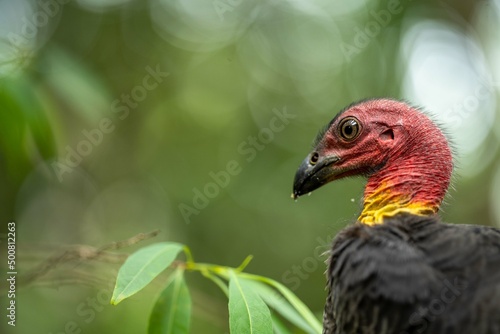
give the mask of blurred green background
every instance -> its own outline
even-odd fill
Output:
[[[429,110],[452,137],[456,153],[455,181],[441,213],[446,221],[500,226],[500,130],[498,97],[500,78],[500,1],[321,0],[260,1],[224,0],[0,0],[0,219],[2,226],[2,259],[6,259],[5,238],[9,219],[17,222],[17,327],[7,326],[4,313],[0,328],[16,333],[146,333],[148,315],[165,280],[165,274],[141,293],[115,307],[108,304],[120,258],[77,260],[62,263],[23,286],[22,274],[37,272],[37,264],[75,244],[99,247],[146,231],[162,230],[156,238],[118,251],[125,254],[155,241],[168,240],[189,244],[197,261],[236,266],[250,253],[255,256],[247,271],[273,278],[287,285],[320,316],[325,298],[324,258],[320,256],[337,231],[357,217],[364,180],[356,179],[342,180],[296,202],[289,198],[295,170],[309,151],[315,135],[341,108],[361,98],[386,96],[406,99]],[[226,298],[217,288],[194,273],[188,275],[194,306],[192,333],[228,333]],[[2,295],[1,310],[5,310],[7,299]]]

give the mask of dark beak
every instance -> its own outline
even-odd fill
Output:
[[[296,173],[293,188],[292,198],[296,199],[302,195],[307,194],[333,180],[339,173],[339,171],[330,167],[340,161],[340,157],[333,155],[321,157],[317,152],[313,152],[304,159]]]

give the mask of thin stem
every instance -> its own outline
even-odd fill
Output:
[[[240,277],[263,282],[273,287],[279,291],[297,311],[310,326],[319,332],[322,330],[322,325],[310,310],[295,294],[282,284],[272,279],[265,277],[257,275],[246,273],[239,273]]]
[[[248,255],[244,260],[236,270],[236,271],[241,272],[246,268],[253,258],[253,255]]]
[[[190,263],[194,263],[194,259],[191,252],[190,248],[188,246],[184,246],[183,249],[184,252],[186,256],[187,261],[185,262],[192,264]]]
[[[216,276],[211,274],[209,271],[203,270],[201,271],[202,275],[211,280],[223,291],[227,298],[228,296],[229,298],[229,291],[227,286],[220,278]]]

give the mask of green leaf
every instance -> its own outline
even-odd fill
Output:
[[[314,315],[304,303],[290,290],[282,284],[278,282],[271,279],[268,279],[269,284],[274,287],[283,294],[283,295],[288,301],[301,315],[314,329],[318,333],[322,333],[322,326],[318,319]]]
[[[239,273],[240,276],[246,279],[263,282],[273,287],[279,291],[286,299],[314,330],[315,333],[322,333],[322,326],[318,319],[314,315],[309,309],[292,291],[282,284],[272,279],[266,277],[245,273]]]
[[[317,330],[310,326],[307,322],[290,304],[278,291],[263,283],[259,281],[248,281],[247,284],[250,288],[260,296],[266,304],[275,310],[280,314],[286,319],[299,328],[310,334],[318,334]]]
[[[150,316],[148,334],[185,334],[189,333],[189,325],[191,313],[191,300],[188,288],[184,280],[183,269],[177,269],[174,273],[156,302]]]
[[[151,245],[141,249],[129,256],[119,271],[115,287],[111,301],[114,305],[136,293],[143,288],[149,283],[172,263],[178,254],[184,247],[182,244],[166,242],[162,242]]]
[[[275,314],[272,314],[272,318],[273,324],[274,334],[291,334],[291,332],[281,321]]]
[[[2,162],[7,170],[2,172],[7,173],[10,180],[18,178],[24,179],[26,173],[32,170],[34,164],[37,164],[41,159],[49,159],[56,155],[56,147],[54,139],[52,126],[46,114],[47,110],[42,106],[36,93],[37,85],[33,84],[28,78],[21,76],[14,78],[0,78],[0,104],[2,112],[0,114],[0,150],[4,159]]]
[[[271,315],[269,309],[259,296],[247,285],[247,281],[237,276],[237,275],[232,269],[229,273],[229,312],[230,332],[233,334],[273,334]]]

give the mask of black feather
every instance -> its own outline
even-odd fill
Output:
[[[324,313],[324,334],[375,334],[393,333],[400,334],[413,333],[446,334],[451,333],[500,334],[500,250],[500,230],[485,226],[444,224],[435,216],[428,217],[405,214],[401,214],[391,218],[386,218],[383,225],[371,226],[356,223],[345,229],[335,238],[327,270],[329,292]]]

